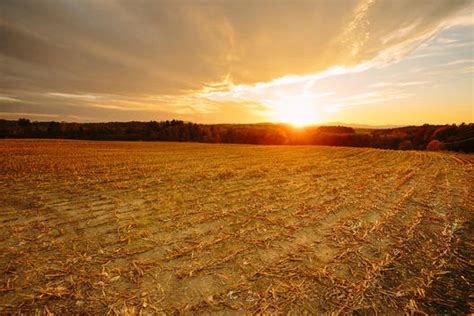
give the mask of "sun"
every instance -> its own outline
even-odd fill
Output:
[[[315,107],[308,104],[302,103],[296,104],[292,104],[279,106],[275,109],[274,116],[274,120],[278,122],[288,123],[296,127],[302,127],[315,124],[319,122],[321,118]]]
[[[315,123],[315,119],[312,115],[308,115],[308,113],[300,111],[296,112],[296,111],[292,112],[288,111],[288,112],[281,116],[279,120],[281,122],[288,123],[294,126],[299,127],[303,127]]]

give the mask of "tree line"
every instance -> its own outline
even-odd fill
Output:
[[[385,129],[356,129],[344,126],[314,126],[302,128],[295,128],[286,124],[273,124],[269,123],[255,124],[199,124],[177,120],[138,122],[78,123],[54,122],[32,122],[27,119],[22,118],[18,120],[0,120],[0,138],[53,138],[95,140],[150,141],[177,141],[219,143],[232,143],[278,145],[319,145],[365,147],[405,150],[446,150],[466,152],[474,152],[474,124],[431,125],[413,126]]]

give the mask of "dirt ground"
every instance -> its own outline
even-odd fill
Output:
[[[441,313],[456,314],[473,312],[472,284],[474,280],[473,266],[474,156],[461,154],[312,146],[269,146],[175,143],[101,142],[46,140],[0,140],[0,313],[76,314],[294,314],[349,313],[360,314]]]

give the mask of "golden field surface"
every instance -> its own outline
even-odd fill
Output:
[[[50,140],[0,140],[0,313],[79,314],[289,314],[353,313],[357,314],[444,313],[455,314],[472,312],[473,254],[474,156],[462,154],[313,146],[265,146],[182,143],[104,142]]]

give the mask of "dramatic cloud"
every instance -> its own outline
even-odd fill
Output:
[[[13,111],[18,99],[35,104],[47,101],[49,108],[59,102],[70,107],[81,106],[131,111],[140,110],[147,112],[203,115],[212,112],[225,112],[216,101],[217,97],[203,99],[208,93],[226,91],[231,86],[251,86],[257,83],[274,83],[283,80],[296,81],[302,78],[317,78],[331,69],[360,69],[361,65],[386,64],[400,59],[433,35],[436,31],[452,22],[456,13],[469,5],[468,0],[420,1],[405,0],[361,1],[221,1],[77,0],[2,0],[0,4],[0,95],[0,111]],[[249,98],[242,100],[243,109],[260,107]],[[467,24],[467,20],[458,18],[457,24]],[[460,44],[446,41],[446,45]],[[235,98],[224,101],[236,102]]]

